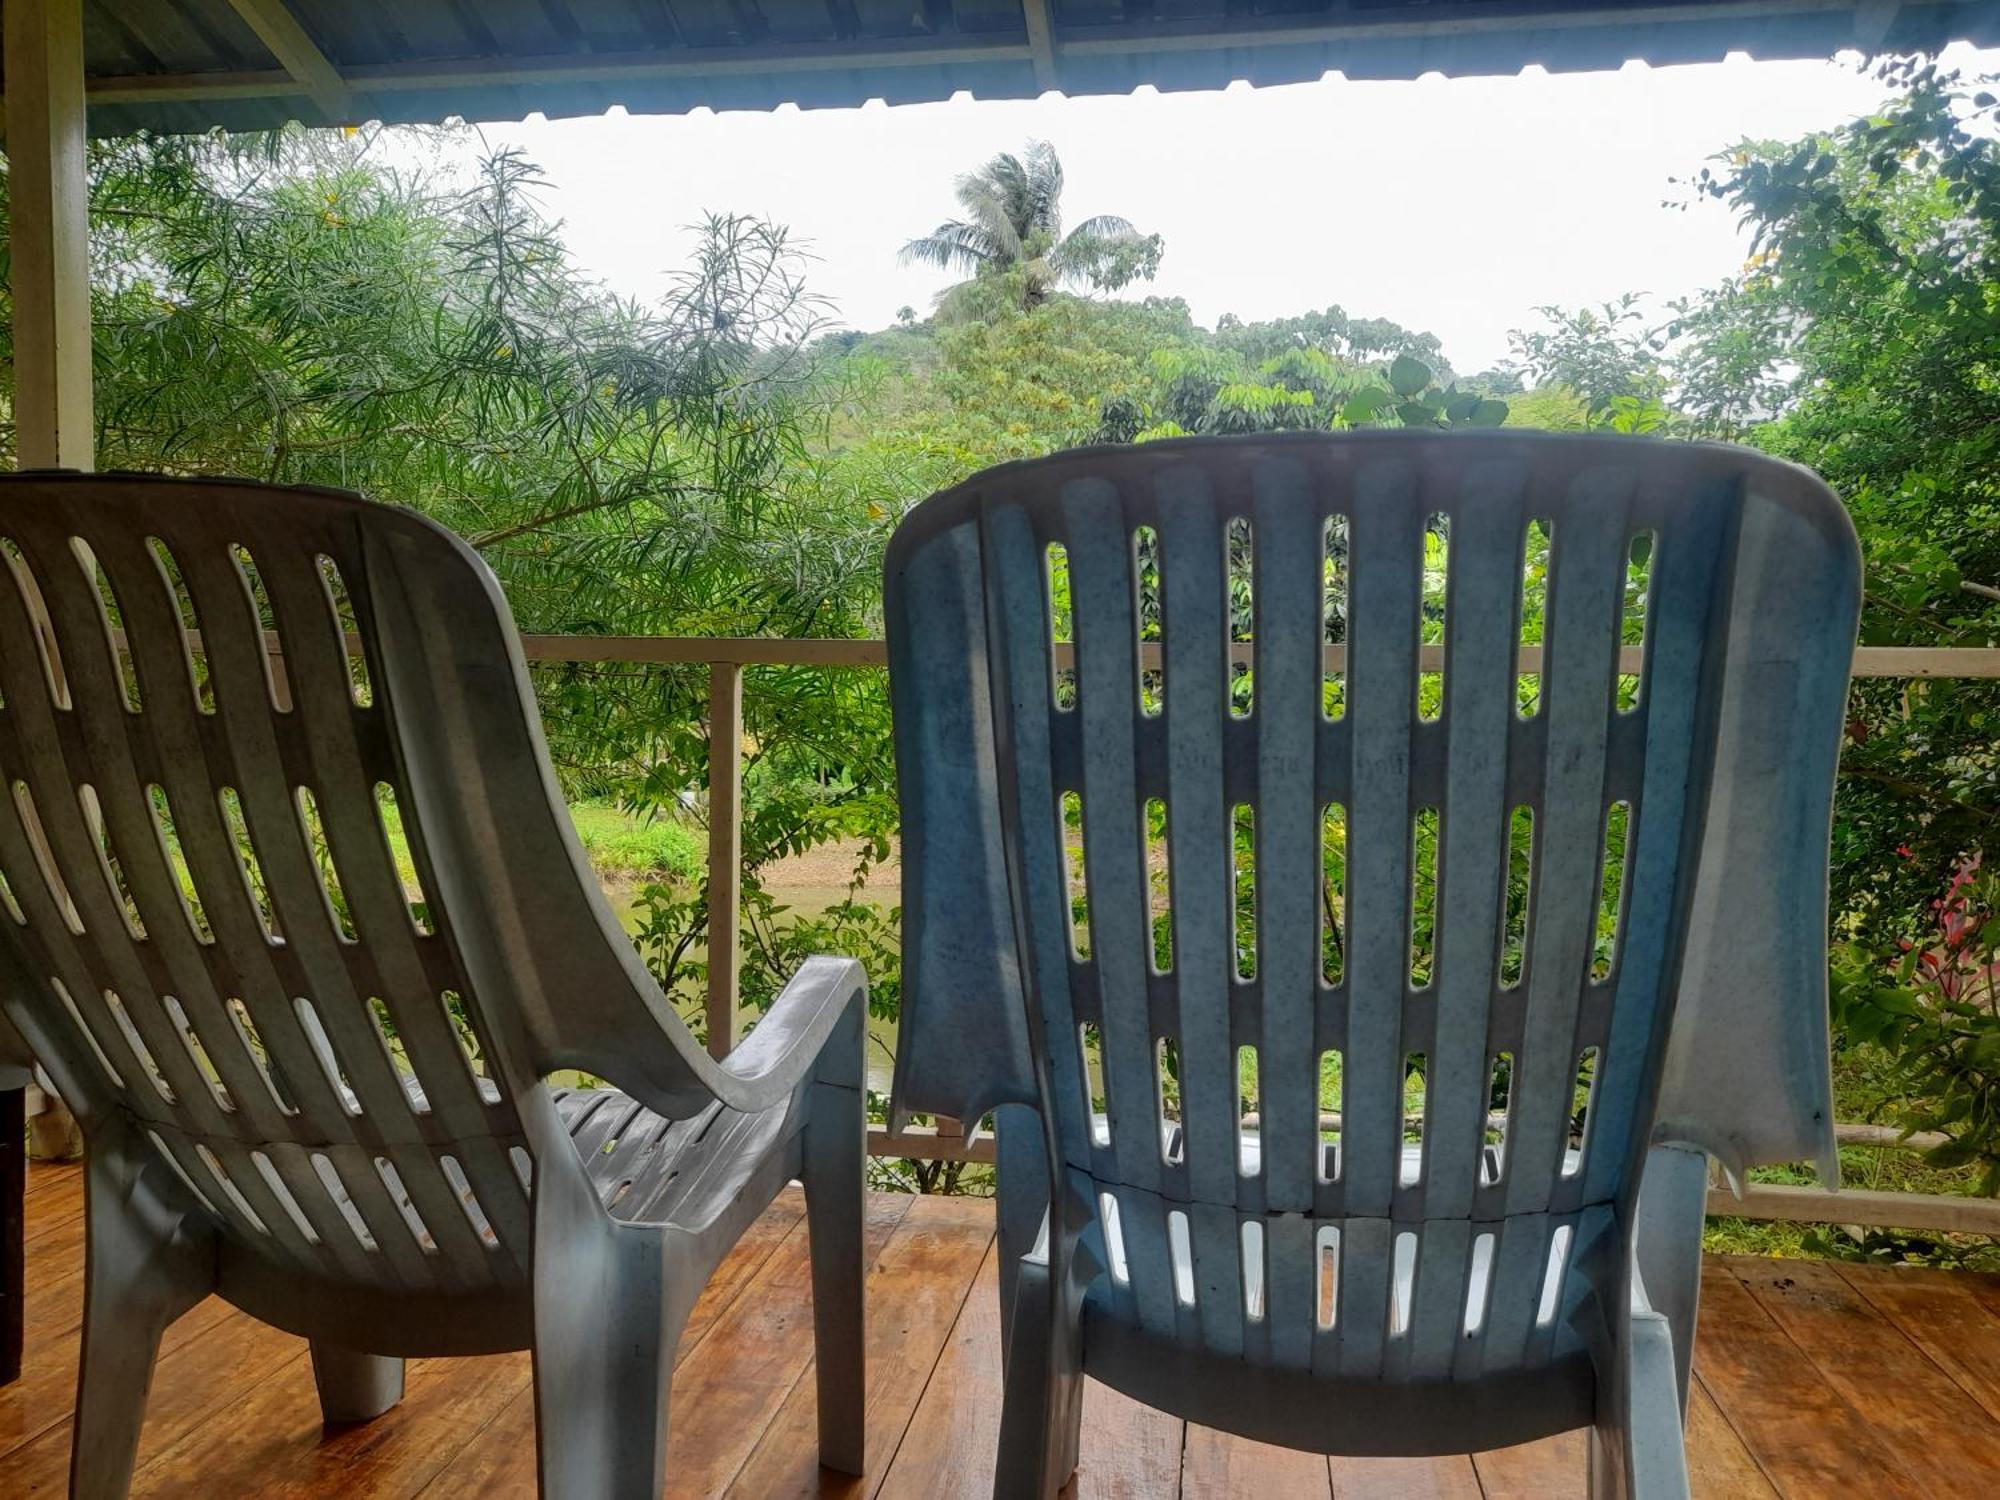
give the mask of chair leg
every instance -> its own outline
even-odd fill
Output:
[[[826,1052],[810,1092],[802,1168],[810,1241],[815,1331],[819,1456],[822,1466],[857,1477],[865,1472],[864,1166],[866,1125],[862,1078],[862,1010],[856,1005],[826,1044]]]
[[[329,1425],[368,1422],[398,1404],[404,1393],[404,1361],[400,1358],[365,1354],[316,1341],[311,1344],[311,1359],[324,1423]]]
[[[1589,1500],[1687,1500],[1690,1494],[1671,1325],[1662,1314],[1636,1311],[1627,1326],[1620,1371],[1600,1390],[1600,1416],[1590,1440]]]
[[[85,1297],[70,1473],[71,1500],[123,1500],[132,1477],[152,1374],[162,1335],[172,1322],[214,1290],[214,1242],[203,1226],[190,1224],[158,1179],[167,1172],[160,1163],[137,1163],[124,1155],[125,1134],[111,1126],[93,1140],[86,1167],[86,1254]]]
[[[1700,1288],[1701,1239],[1705,1220],[1708,1159],[1702,1151],[1658,1145],[1647,1152],[1633,1238],[1635,1261],[1649,1307],[1667,1319],[1673,1342],[1679,1405],[1685,1415]]]
[[[1015,1286],[1023,1260],[1033,1251],[1050,1217],[1052,1200],[1046,1141],[1039,1112],[1026,1105],[1002,1105],[994,1110],[997,1180],[997,1231],[995,1252],[999,1270],[1003,1367],[1012,1335]]]
[[[995,1500],[1054,1500],[1076,1469],[1078,1454],[1083,1390],[1080,1307],[1075,1297],[1058,1297],[1056,1281],[1046,1260],[1032,1256],[1023,1259],[1017,1272],[1005,1369],[999,1449],[994,1488]]]
[[[533,1361],[541,1500],[613,1500],[660,1495],[664,1479],[671,1380],[679,1337],[704,1277],[669,1230],[666,1235],[610,1224],[582,1172],[554,1162],[538,1165],[535,1182],[534,1346]]]

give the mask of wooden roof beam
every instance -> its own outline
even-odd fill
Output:
[[[326,124],[352,124],[357,114],[352,91],[336,67],[305,30],[282,0],[230,0],[231,5],[302,92],[318,107]]]
[[[1021,0],[1030,57],[1037,86],[1044,92],[1059,90],[1056,62],[1056,52],[1049,0]]]

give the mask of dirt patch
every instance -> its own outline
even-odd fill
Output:
[[[824,898],[824,905],[844,898],[865,844],[855,839],[831,842],[764,867],[764,885],[776,896],[802,903],[805,897]],[[889,859],[873,867],[864,892],[873,900],[892,903],[899,899],[900,862],[893,850]]]

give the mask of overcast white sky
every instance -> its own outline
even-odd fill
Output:
[[[690,244],[683,227],[707,210],[757,213],[790,225],[820,259],[810,279],[853,328],[880,328],[906,303],[923,310],[949,277],[897,265],[900,244],[954,214],[954,175],[1033,136],[1053,141],[1066,167],[1068,221],[1112,211],[1164,236],[1167,253],[1152,292],[1185,297],[1203,325],[1225,312],[1261,319],[1335,304],[1438,334],[1455,368],[1474,372],[1506,357],[1508,330],[1532,321],[1537,304],[1597,302],[1629,290],[1672,296],[1718,280],[1741,265],[1745,240],[1719,203],[1691,204],[1670,178],[1690,176],[1711,154],[1744,137],[1791,137],[1868,111],[1883,91],[1855,66],[1837,63],[1755,63],[1739,58],[1720,64],[1588,74],[1380,83],[1342,81],[1216,93],[988,102],[669,117],[606,117],[483,127],[489,143],[516,142],[544,167],[555,189],[548,200],[578,261],[622,293],[651,297]],[[1957,52],[1967,71],[2000,71],[2000,52]]]

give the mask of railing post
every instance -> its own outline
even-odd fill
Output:
[[[6,145],[12,197],[10,274],[14,320],[14,408],[17,467],[91,469],[93,432],[83,37],[80,0],[8,0],[4,8]]]
[[[739,994],[739,932],[741,879],[742,755],[742,666],[732,662],[710,662],[709,736],[708,975],[705,1017],[710,1055],[721,1058],[732,1049]]]

